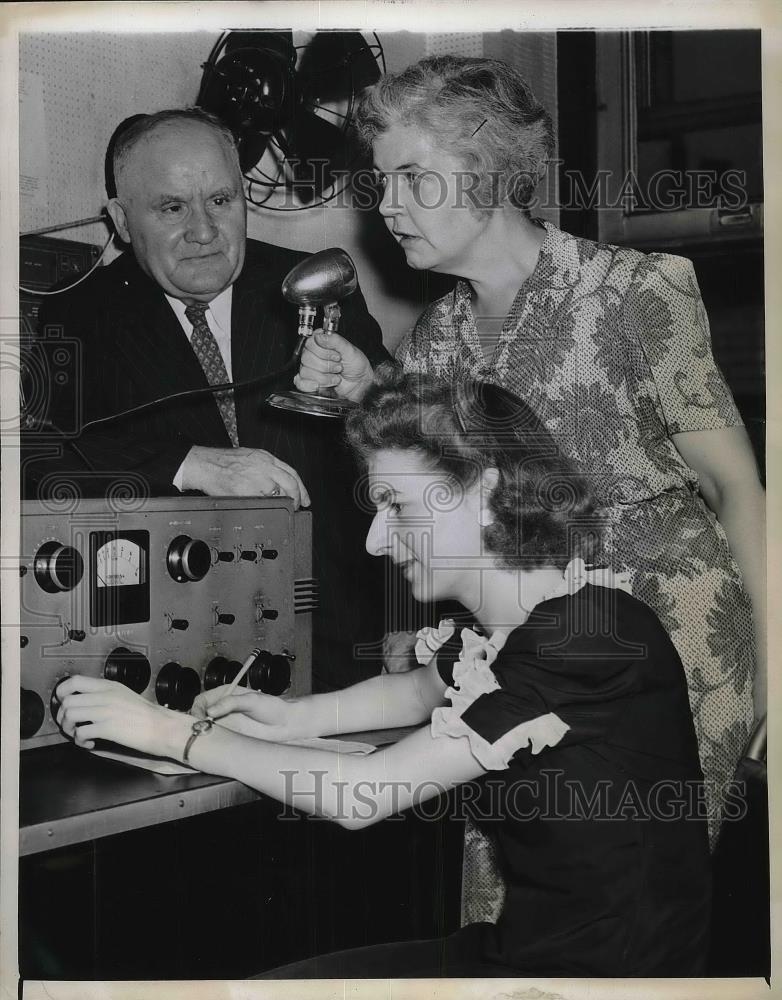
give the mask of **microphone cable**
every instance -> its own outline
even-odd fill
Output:
[[[44,431],[52,431],[69,447],[75,452],[91,472],[98,472],[83,452],[75,443],[75,439],[80,437],[89,429],[135,414],[143,412],[168,402],[184,399],[198,398],[227,390],[248,389],[273,381],[293,370],[298,365],[307,337],[300,336],[292,355],[286,364],[275,371],[250,379],[238,382],[228,382],[182,391],[154,399],[130,408],[86,422],[75,436],[66,435],[52,420],[44,418],[36,418],[29,415],[22,417],[22,432],[37,433]]]

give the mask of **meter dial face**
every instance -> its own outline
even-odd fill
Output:
[[[97,627],[144,622],[150,621],[149,550],[150,546],[149,531],[133,529],[120,532],[95,531],[90,533],[90,624]]]
[[[97,549],[95,567],[96,583],[98,588],[115,587],[137,585],[145,582],[143,554],[139,545],[129,539],[120,537],[108,540]]]

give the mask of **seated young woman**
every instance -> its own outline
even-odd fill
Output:
[[[453,621],[418,633],[419,670],[373,678],[342,691],[291,699],[219,688],[199,696],[190,715],[161,708],[115,682],[75,675],[58,686],[59,724],[77,745],[91,749],[102,738],[239,781],[306,812],[318,811],[349,829],[366,826],[462,784],[474,818],[496,832],[508,890],[498,924],[473,923],[444,939],[389,944],[327,955],[266,973],[264,978],[348,978],[578,976],[691,976],[703,974],[708,938],[710,879],[702,778],[682,661],[651,609],[627,593],[612,572],[587,569],[600,531],[587,489],[530,409],[504,388],[472,381],[457,385],[392,370],[379,373],[377,382],[348,422],[348,436],[367,466],[367,494],[377,509],[366,548],[397,563],[420,601],[451,600],[462,604],[477,627],[459,629]],[[396,743],[363,757],[286,744],[289,740],[413,724],[421,727]]]

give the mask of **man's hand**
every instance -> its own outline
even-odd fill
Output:
[[[182,490],[199,490],[210,496],[233,496],[262,497],[283,495],[293,498],[296,508],[310,505],[310,497],[300,477],[294,469],[265,450],[245,448],[213,448],[193,446],[184,461],[182,467]]]
[[[327,387],[335,388],[337,396],[357,402],[361,400],[372,383],[373,377],[372,366],[363,352],[338,334],[324,334],[322,330],[318,330],[306,342],[302,353],[299,371],[293,382],[301,392],[316,392]]]

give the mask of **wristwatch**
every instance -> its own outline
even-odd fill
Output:
[[[185,745],[182,761],[188,764],[190,751],[196,739],[203,733],[208,733],[212,730],[215,720],[207,716],[205,719],[194,721],[192,725],[192,731]]]

